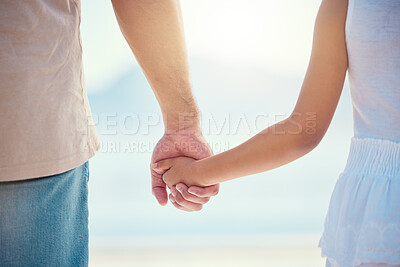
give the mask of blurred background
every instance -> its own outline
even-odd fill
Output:
[[[222,184],[219,195],[211,200],[199,213],[187,213],[177,210],[170,203],[165,207],[159,206],[151,193],[149,166],[152,149],[163,133],[160,109],[145,78],[118,27],[110,1],[83,0],[82,5],[82,33],[84,62],[89,98],[98,133],[102,143],[102,149],[90,162],[90,266],[289,266],[325,266],[317,246],[335,182],[345,165],[352,133],[352,116],[351,103],[347,82],[331,125],[324,139],[316,149],[301,159],[269,172],[242,178]],[[313,26],[320,0],[297,1],[293,0],[276,1],[264,0],[239,1],[235,0],[183,0],[182,6],[191,71],[193,89],[202,114],[202,130],[215,153],[220,153],[241,143],[268,126],[285,118],[290,114],[296,102],[307,66],[311,49]]]

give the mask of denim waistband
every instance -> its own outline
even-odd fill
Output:
[[[393,177],[400,177],[400,143],[385,139],[361,138],[352,137],[351,141],[349,154],[346,166],[344,172],[350,172],[362,175],[373,175]]]

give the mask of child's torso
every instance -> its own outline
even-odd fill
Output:
[[[400,0],[385,0],[381,1],[369,0],[358,1],[354,0],[349,0],[349,5],[346,26],[346,41],[349,63],[348,74],[353,105],[354,129],[356,137],[368,137],[400,141]]]

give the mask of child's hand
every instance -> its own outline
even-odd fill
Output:
[[[152,168],[158,172],[163,173],[163,179],[169,188],[181,182],[189,186],[209,186],[201,181],[198,168],[196,162],[193,158],[185,157],[177,157],[173,158],[167,159],[157,162],[157,167]]]

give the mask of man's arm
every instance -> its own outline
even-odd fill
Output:
[[[152,88],[162,110],[165,125],[167,130],[174,131],[179,127],[179,116],[183,114],[190,114],[192,120],[186,122],[190,125],[181,125],[181,127],[199,129],[199,119],[197,106],[192,94],[189,73],[187,54],[184,37],[183,25],[179,1],[173,0],[112,0],[115,13],[120,27],[123,34],[134,54]]]
[[[179,0],[112,0],[113,7],[121,30],[151,86],[161,108],[165,127],[165,136],[159,141],[152,158],[152,162],[171,157],[183,155],[199,159],[212,155],[211,150],[202,137],[200,129],[198,108],[192,94],[191,87],[186,47],[184,37],[183,24]],[[166,191],[166,186],[161,177],[163,175],[152,170],[152,181],[153,193],[161,205],[165,205],[168,199]],[[202,199],[203,195],[185,194],[187,198],[178,196],[180,207],[185,210],[199,210],[206,201]],[[202,190],[206,199],[218,190],[218,185]],[[195,145],[187,147],[188,142]]]

